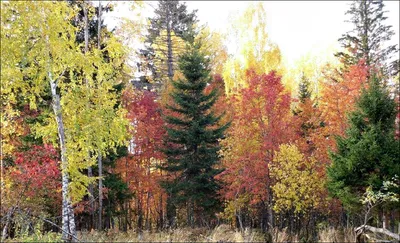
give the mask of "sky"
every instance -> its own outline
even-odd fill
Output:
[[[261,1],[267,14],[267,31],[271,40],[279,46],[283,57],[286,62],[291,63],[307,54],[331,56],[333,49],[339,48],[338,38],[347,31],[352,29],[352,24],[344,22],[351,16],[345,15],[351,1]],[[233,16],[239,14],[249,5],[250,1],[185,1],[189,10],[198,9],[197,16],[201,24],[206,24],[213,30],[222,32],[229,31],[229,16]],[[392,25],[396,35],[392,38],[391,43],[399,44],[399,17],[400,1],[384,1],[387,18],[386,24]],[[117,25],[116,16],[134,17],[126,6],[120,5],[114,13],[106,18],[106,23],[112,26]],[[152,8],[148,8],[140,14],[147,16],[151,16]],[[147,1],[146,3],[155,7],[157,6],[157,1],[151,2]]]

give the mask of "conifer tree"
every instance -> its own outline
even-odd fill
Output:
[[[398,45],[383,46],[384,42],[390,40],[394,33],[392,26],[383,24],[387,17],[383,15],[385,14],[383,0],[357,0],[352,3],[350,9],[345,13],[352,16],[350,21],[355,28],[343,35],[339,40],[344,48],[350,52],[339,52],[334,55],[339,57],[346,67],[358,64],[361,59],[364,59],[367,66],[374,65],[382,65],[384,73],[390,72],[393,76],[399,72],[398,59],[394,61],[390,66],[386,62],[391,60],[392,56],[398,53]]]
[[[311,98],[311,94],[312,94],[310,86],[310,82],[308,78],[303,73],[301,79],[301,80],[299,84],[299,95],[298,95],[301,102],[304,103],[306,100]]]
[[[140,68],[145,69],[149,69],[152,73],[154,81],[159,82],[165,80],[167,78],[172,79],[177,68],[178,53],[185,48],[184,42],[193,40],[195,35],[194,26],[197,21],[196,18],[196,11],[188,12],[186,5],[174,0],[160,0],[156,9],[155,10],[155,16],[149,19],[150,24],[146,41],[147,47],[146,49],[140,51],[144,62],[139,65],[143,66],[147,62],[147,66]]]
[[[399,140],[395,139],[395,129],[396,103],[379,81],[375,74],[369,83],[369,87],[363,90],[361,96],[357,102],[356,106],[356,110],[349,115],[349,127],[346,131],[346,137],[337,137],[336,141],[337,145],[337,152],[331,152],[332,165],[328,169],[328,189],[333,196],[339,198],[348,209],[356,209],[360,204],[360,198],[368,186],[371,186],[373,190],[379,190],[384,180],[389,180],[400,173],[400,159]]]
[[[174,103],[167,106],[167,112],[178,114],[164,116],[167,124],[167,134],[163,151],[167,158],[167,162],[160,168],[175,175],[173,179],[163,182],[162,185],[169,195],[169,204],[186,207],[187,213],[187,223],[192,226],[202,213],[203,216],[210,215],[218,207],[219,201],[216,195],[220,185],[213,177],[222,171],[215,167],[219,161],[218,152],[220,147],[218,140],[222,138],[228,124],[218,127],[218,122],[223,115],[216,115],[211,109],[219,96],[216,89],[205,95],[205,89],[210,79],[207,59],[200,51],[199,43],[191,43],[184,54],[180,57],[179,66],[185,80],[171,81],[175,89],[170,95]]]

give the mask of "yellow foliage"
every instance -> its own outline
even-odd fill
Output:
[[[154,64],[156,68],[157,72],[157,78],[164,82],[168,80],[168,53],[167,30],[161,30],[159,36],[155,40],[151,47],[154,48],[155,53]],[[174,73],[179,72],[178,65],[178,60],[180,55],[185,51],[186,47],[185,41],[174,33],[171,29],[171,37],[172,55],[173,67]]]
[[[280,146],[279,152],[275,152],[274,162],[270,164],[270,172],[271,176],[276,182],[272,187],[274,195],[274,210],[277,212],[293,209],[295,213],[305,213],[311,208],[317,207],[321,202],[321,194],[324,184],[319,177],[317,172],[318,168],[318,162],[312,158],[307,160],[295,145],[288,144],[284,144]]]
[[[96,156],[101,152],[104,156],[108,150],[125,143],[126,139],[126,129],[128,122],[125,118],[125,112],[121,107],[115,108],[119,98],[112,86],[121,82],[121,74],[125,71],[123,63],[126,56],[126,50],[116,38],[109,37],[102,40],[107,46],[102,50],[96,50],[83,54],[75,40],[76,28],[70,23],[76,13],[76,9],[72,9],[67,2],[37,1],[26,2],[16,1],[2,3],[1,20],[1,53],[2,57],[1,68],[1,102],[8,105],[6,110],[2,108],[2,121],[10,128],[8,132],[2,135],[5,139],[4,143],[7,153],[12,149],[9,144],[9,137],[18,132],[18,127],[10,121],[19,115],[15,110],[18,95],[28,102],[31,109],[36,109],[37,101],[49,93],[49,79],[55,80],[61,98],[60,102],[66,140],[66,166],[61,166],[68,171],[71,181],[70,185],[71,195],[76,202],[86,194],[86,187],[91,180],[81,171],[96,163]],[[40,136],[46,141],[58,145],[58,132],[54,113],[52,111],[45,120],[44,127],[38,124],[33,127],[36,136]],[[106,62],[103,57],[105,52],[110,58]]]
[[[266,13],[261,2],[257,4],[250,4],[250,5],[241,16],[231,21],[231,29],[233,30],[231,34],[231,41],[237,44],[238,46],[236,53],[228,59],[224,67],[223,76],[225,83],[226,92],[229,96],[236,89],[247,87],[247,83],[245,78],[246,70],[251,68],[255,70],[257,74],[268,73],[273,70],[277,71],[279,75],[282,74],[281,57],[280,51],[277,45],[271,42],[266,31]]]
[[[298,92],[298,87],[303,75],[309,79],[310,83],[310,87],[312,91],[314,98],[320,96],[321,84],[323,80],[324,76],[324,72],[325,66],[329,63],[330,65],[337,66],[338,64],[333,57],[333,50],[329,49],[324,54],[320,53],[314,54],[310,52],[300,58],[294,62],[293,66],[285,69],[285,74],[282,78],[282,82],[286,88],[290,90],[294,97]],[[332,58],[329,57],[332,56]]]
[[[210,68],[212,74],[222,74],[224,65],[227,60],[228,56],[227,50],[225,44],[223,43],[225,39],[224,35],[218,32],[212,32],[208,27],[204,27],[196,37],[195,41],[202,43],[200,50],[209,58],[210,62]]]

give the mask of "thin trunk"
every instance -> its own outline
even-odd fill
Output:
[[[102,221],[103,203],[103,197],[102,190],[103,186],[102,181],[102,158],[101,151],[99,151],[98,158],[98,163],[99,183],[99,215],[98,230],[102,230]],[[102,8],[101,1],[99,1],[98,14],[98,48],[100,51],[101,47],[100,45],[101,41],[101,18]]]
[[[239,224],[240,230],[240,232],[244,232],[243,222],[242,219],[241,211],[240,208],[236,214],[237,219]]]
[[[90,208],[89,212],[90,218],[90,227],[91,229],[95,227],[94,224],[95,220],[94,215],[94,195],[93,197],[94,192],[94,188],[92,183],[91,182],[88,186],[89,196]],[[88,176],[89,178],[93,177],[93,173],[91,165],[89,168],[88,166]]]
[[[6,217],[6,221],[2,232],[2,238],[0,239],[5,240],[8,236],[8,228],[11,222],[11,219],[13,215],[16,208],[17,207],[11,207],[8,212]]]
[[[166,213],[166,214],[168,222],[168,227],[172,228],[176,225],[175,224],[176,208],[172,201],[172,197],[171,193],[168,193],[167,195],[166,208],[167,206]]]
[[[268,166],[267,173],[267,190],[268,198],[267,205],[268,223],[267,230],[274,227],[273,220],[273,215],[272,204],[273,206],[272,199],[272,192],[270,180],[269,168]]]
[[[159,204],[160,202],[159,206],[160,204],[159,222],[158,229],[162,229],[164,226],[164,219],[163,204],[163,196],[161,193],[160,197],[160,201]]]
[[[193,228],[194,224],[193,223],[193,203],[191,199],[189,199],[187,205],[187,224],[191,227]]]
[[[98,230],[102,230],[102,221],[103,203],[103,199],[102,190],[103,186],[102,177],[102,156],[100,152],[99,151],[98,158],[98,164],[99,182],[99,214],[98,221],[99,219],[98,226]]]
[[[167,13],[167,44],[168,52],[167,56],[168,72],[168,76],[171,80],[172,79],[174,74],[173,71],[173,65],[172,42],[171,37],[170,14],[168,10]]]
[[[137,223],[137,228],[138,232],[141,232],[142,231],[142,227],[143,223],[142,224],[143,219],[142,210],[142,206],[141,199],[139,197],[140,197],[139,195],[137,201],[136,203],[138,220]]]
[[[84,53],[87,54],[89,50],[89,31],[88,16],[88,12],[84,1],[82,4],[82,6],[84,14],[84,32],[85,46]],[[94,209],[94,196],[93,198],[94,190],[93,185],[91,182],[88,186],[89,196],[90,208],[89,212],[90,218],[90,228],[93,228],[95,220],[93,211]],[[92,167],[90,165],[88,168],[88,176],[89,178],[93,177]],[[86,77],[85,79],[85,83],[88,89],[88,81]],[[89,109],[89,104],[86,104],[87,109]],[[90,158],[90,154],[88,154],[88,158]]]
[[[82,4],[83,11],[84,13],[84,32],[85,46],[84,53],[86,54],[88,52],[89,38],[88,16],[88,12],[84,1]],[[87,79],[85,79],[86,85],[87,83]]]
[[[102,8],[101,1],[99,1],[98,14],[98,47],[99,51],[101,47],[100,45],[101,41],[101,18]]]
[[[149,216],[150,212],[149,214],[150,208],[150,191],[148,191],[146,197],[147,195],[146,205],[146,209],[145,224],[146,230],[149,230],[150,228]],[[147,176],[150,177],[150,161],[148,161],[147,166]]]
[[[61,151],[61,158],[62,180],[62,227],[63,231],[62,235],[62,239],[66,241],[74,241],[76,240],[69,235],[70,234],[76,238],[77,234],[75,225],[74,214],[70,197],[69,192],[69,184],[68,163],[66,155],[66,145],[63,120],[61,110],[60,97],[56,90],[57,88],[56,80],[53,80],[52,74],[49,70],[48,75],[50,84],[52,96],[52,101],[53,111],[55,115],[58,131],[60,145]],[[70,233],[68,234],[64,232]]]

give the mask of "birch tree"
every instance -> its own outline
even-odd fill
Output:
[[[116,39],[110,37],[105,50],[96,50],[85,54],[80,51],[80,47],[76,42],[76,29],[71,23],[77,12],[65,2],[26,2],[13,1],[2,3],[1,24],[2,28],[1,39],[2,43],[1,50],[1,82],[2,94],[1,101],[9,107],[2,118],[6,120],[10,118],[9,113],[15,116],[15,111],[11,108],[16,105],[16,94],[22,95],[29,103],[31,109],[36,109],[37,102],[41,100],[44,95],[51,93],[53,113],[48,115],[44,126],[38,125],[34,127],[35,133],[46,141],[58,145],[61,153],[62,195],[62,231],[64,240],[77,240],[72,203],[77,202],[87,193],[87,186],[92,180],[82,172],[90,166],[95,165],[98,153],[105,155],[108,150],[124,143],[126,125],[124,111],[118,107],[118,97],[113,90],[113,86],[117,82],[123,63],[124,50]],[[91,103],[91,109],[85,109],[87,103]],[[88,154],[94,155],[88,158]]]

